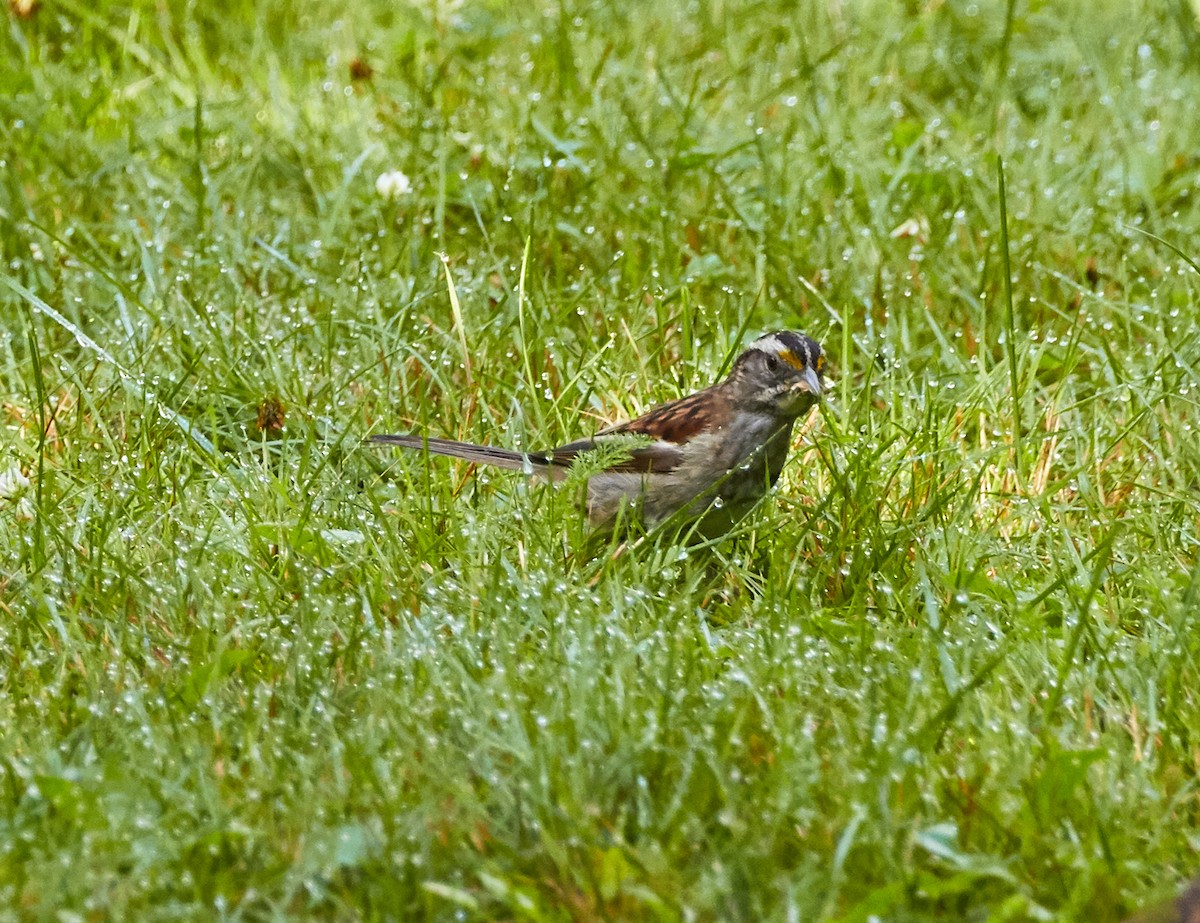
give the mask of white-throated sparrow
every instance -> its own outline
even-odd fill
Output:
[[[525,452],[414,435],[375,435],[372,440],[560,480],[577,457],[604,445],[605,441],[621,435],[643,436],[650,441],[634,447],[616,463],[590,476],[587,487],[587,512],[594,528],[610,529],[625,506],[638,512],[649,529],[678,514],[681,520],[700,519],[700,531],[715,535],[748,511],[778,479],[788,454],[793,423],[822,397],[824,359],[820,344],[804,334],[783,330],[758,338],[740,355],[725,379],[695,394],[658,406],[637,419],[607,428],[590,437],[544,452]]]

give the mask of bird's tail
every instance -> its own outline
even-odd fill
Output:
[[[461,459],[471,462],[491,465],[501,468],[539,474],[547,474],[554,464],[550,457],[542,453],[524,453],[513,450],[410,434],[406,435],[376,435],[371,437],[372,442],[393,445]]]

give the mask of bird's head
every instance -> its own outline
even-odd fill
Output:
[[[825,361],[820,344],[802,333],[784,330],[764,335],[751,343],[735,361],[729,380],[755,406],[782,417],[795,417],[807,411],[820,399],[824,391],[823,372]]]

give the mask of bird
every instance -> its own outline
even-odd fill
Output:
[[[563,479],[574,462],[608,445],[630,447],[617,460],[588,476],[585,505],[590,525],[597,532],[611,532],[633,516],[648,532],[670,521],[693,526],[704,536],[722,534],[744,516],[778,480],[788,455],[794,422],[820,401],[825,390],[825,357],[819,342],[803,333],[783,329],[758,337],[735,359],[728,376],[707,388],[656,407],[636,419],[604,428],[590,436],[547,451],[524,452],[415,434],[376,434],[371,441],[518,471],[556,481]]]

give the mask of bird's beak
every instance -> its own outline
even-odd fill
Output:
[[[805,387],[803,389],[817,397],[821,396],[823,392],[823,388],[820,376],[816,370],[810,366],[804,369],[801,378],[802,383]]]

